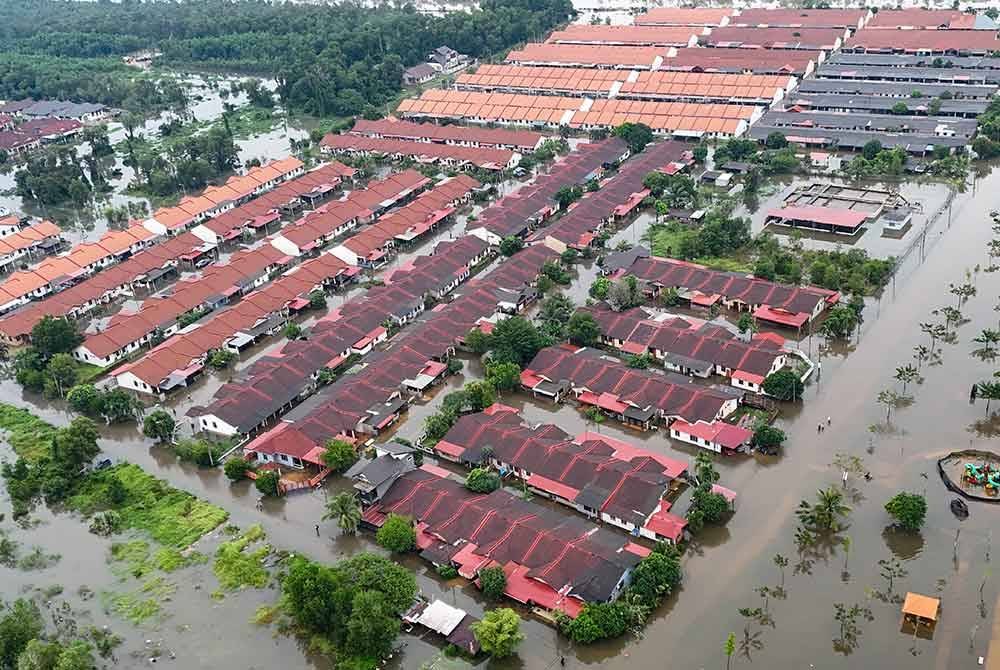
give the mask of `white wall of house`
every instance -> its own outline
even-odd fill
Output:
[[[236,427],[229,424],[212,413],[207,415],[201,415],[198,419],[198,424],[203,431],[210,432],[229,437],[236,435],[238,431]]]
[[[154,395],[157,393],[156,389],[136,376],[133,372],[127,371],[116,375],[115,379],[120,387],[150,395]]]

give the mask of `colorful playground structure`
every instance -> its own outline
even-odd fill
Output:
[[[978,465],[973,463],[965,463],[964,468],[964,482],[978,486],[983,486],[988,495],[996,496],[1000,491],[1000,467],[994,464],[987,462],[983,462]]]

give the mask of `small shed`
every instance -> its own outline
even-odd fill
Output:
[[[903,618],[904,623],[909,622],[917,625],[922,624],[927,626],[931,626],[937,621],[940,604],[940,599],[930,597],[915,593],[907,592],[902,608]]]

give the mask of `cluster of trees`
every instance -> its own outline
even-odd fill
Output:
[[[82,337],[77,330],[75,324],[67,319],[46,316],[33,327],[31,334],[32,344],[18,352],[14,360],[15,379],[22,387],[37,392],[44,392],[47,397],[54,398],[64,397],[69,390],[78,382],[79,366],[70,353],[82,342]]]
[[[31,505],[37,498],[42,497],[49,503],[58,503],[70,496],[82,481],[80,475],[100,452],[97,442],[98,432],[94,422],[85,417],[75,417],[68,426],[56,430],[42,455],[36,459],[28,460],[21,456],[13,464],[5,462],[1,468],[12,503],[14,516],[27,514]]]
[[[745,190],[749,193],[754,193],[758,190],[760,174],[784,174],[797,171],[801,166],[801,162],[783,134],[779,132],[773,132],[766,138],[763,149],[753,140],[735,138],[724,141],[716,148],[713,158],[717,167],[728,161],[748,162],[755,166],[746,176],[744,182]]]
[[[70,408],[79,413],[92,417],[99,417],[104,419],[107,424],[120,423],[137,420],[143,412],[143,405],[134,397],[122,388],[100,389],[88,383],[74,385],[66,394],[66,401]],[[161,410],[159,414],[167,414]],[[172,420],[171,416],[165,415]]]
[[[0,667],[4,670],[92,670],[96,667],[90,644],[80,639],[61,640],[48,638],[45,634],[45,622],[36,604],[31,600],[20,598],[10,603],[0,605]]]
[[[71,146],[59,146],[32,153],[22,168],[15,173],[15,194],[43,205],[59,205],[68,203],[81,207],[91,200],[95,192],[104,192],[110,189],[104,170],[96,156],[90,155],[81,158]]]
[[[613,603],[587,603],[575,620],[564,617],[560,619],[560,628],[572,641],[583,644],[590,644],[600,640],[618,637],[629,631],[637,631],[641,629],[650,614],[681,582],[682,576],[678,551],[674,546],[661,543],[634,568],[631,583]]]
[[[422,15],[411,5],[386,5],[375,8],[349,4],[332,11],[327,7],[250,0],[234,13],[226,0],[202,0],[180,3],[98,3],[78,6],[42,0],[0,6],[0,31],[9,50],[35,55],[65,57],[119,56],[139,48],[159,48],[164,63],[251,73],[267,73],[276,77],[282,103],[292,109],[320,116],[354,115],[384,105],[399,92],[404,67],[423,61],[431,50],[445,44],[476,58],[501,52],[517,43],[538,39],[574,12],[569,0],[486,0],[471,12],[451,12],[443,16]]]
[[[545,140],[537,149],[532,152],[527,154],[523,154],[517,166],[526,170],[533,169],[536,165],[554,160],[559,155],[563,155],[569,152],[570,148],[567,141],[562,138]]]
[[[0,32],[5,33],[5,48],[0,64],[0,97],[7,99],[51,99],[58,98],[89,101],[146,114],[161,109],[184,109],[188,104],[187,90],[176,80],[169,77],[137,76],[134,69],[124,65],[118,58],[93,57],[83,49],[74,54],[47,55],[43,52],[52,46],[59,46],[65,35],[46,34],[36,26],[33,42],[11,47],[10,23],[0,22]],[[17,9],[16,5],[4,3],[0,8],[0,15]],[[12,53],[10,48],[20,48],[27,53]],[[47,3],[58,12],[58,2]]]
[[[879,141],[873,139],[864,145],[861,155],[857,156],[847,163],[843,168],[844,173],[854,179],[858,179],[876,176],[892,176],[902,174],[908,155],[903,148],[884,149]]]
[[[512,369],[516,371],[514,385],[520,372],[520,367],[505,362],[501,372],[496,372],[494,377],[488,376],[486,380],[467,383],[461,390],[452,392],[445,396],[440,410],[426,418],[424,438],[428,443],[435,443],[446,435],[462,413],[481,411],[496,402],[496,384],[508,384]]]
[[[554,339],[541,331],[529,320],[519,316],[514,316],[500,321],[488,335],[477,328],[470,331],[465,338],[466,344],[474,353],[481,354],[489,353],[490,363],[510,363],[522,368],[530,362],[541,349],[554,343]]]
[[[653,133],[650,127],[644,124],[627,122],[617,127],[613,130],[613,135],[622,139],[628,146],[631,153],[635,154],[640,152],[644,149],[646,145],[653,141]]]
[[[400,616],[412,604],[417,592],[416,580],[411,572],[386,558],[368,553],[362,553],[329,566],[299,557],[293,558],[281,583],[283,598],[283,611],[303,633],[312,638],[317,647],[326,647],[337,654],[338,666],[353,667],[351,660],[377,660],[387,658],[400,631]]]
[[[986,111],[978,117],[978,124],[977,135],[972,144],[972,148],[981,159],[989,159],[1000,155],[1000,100],[991,99]]]
[[[719,524],[724,522],[731,512],[729,504],[724,495],[712,491],[712,487],[721,478],[709,453],[703,450],[696,455],[694,471],[696,483],[691,502],[686,515],[689,530],[694,533],[698,532],[707,524]]]
[[[675,242],[665,250],[667,255],[684,260],[693,260],[699,258],[723,257],[743,249],[751,241],[749,220],[742,217],[734,217],[727,208],[716,208],[706,213],[702,223],[697,229],[675,226],[651,226],[648,234],[655,239],[658,230],[664,230],[674,236]]]
[[[895,258],[878,259],[870,257],[865,250],[853,248],[846,251],[805,249],[798,235],[793,235],[792,244],[782,245],[775,236],[765,232],[754,240],[754,253],[756,257],[753,268],[754,276],[795,284],[806,283],[855,295],[870,295],[881,289],[890,278],[895,265]]]
[[[226,123],[213,125],[204,132],[183,134],[161,142],[150,142],[135,134],[141,120],[135,115],[126,115],[122,121],[126,134],[124,142],[125,163],[136,171],[135,179],[130,188],[163,198],[180,192],[198,190],[206,186],[209,180],[229,172],[239,166],[238,149],[234,141],[232,131]]]

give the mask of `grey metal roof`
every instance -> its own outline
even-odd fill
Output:
[[[835,145],[845,149],[859,149],[872,140],[878,140],[884,148],[902,148],[911,153],[923,154],[935,146],[960,147],[966,145],[966,139],[959,137],[950,138],[913,134],[892,134],[881,132],[858,132],[817,128],[781,127],[758,123],[749,130],[749,138],[763,141],[771,132],[779,132],[788,137],[796,136],[821,140],[823,146]]]
[[[879,131],[901,133],[917,133],[933,135],[937,126],[944,125],[960,136],[970,137],[975,133],[977,126],[976,120],[956,117],[931,117],[842,112],[815,112],[811,111],[799,112],[769,111],[761,119],[762,123],[775,126],[790,126],[788,132],[793,132],[800,127],[813,127],[830,129],[868,132]]]
[[[997,91],[996,85],[977,85],[941,83],[929,83],[909,81],[867,81],[863,77],[845,76],[841,78],[822,78],[826,76],[835,77],[834,71],[819,72],[819,79],[807,79],[801,82],[797,90],[801,93],[834,93],[840,95],[855,94],[909,98],[915,92],[920,92],[923,98],[931,98],[940,96],[946,92],[957,99],[988,99]],[[842,74],[851,72],[850,68],[844,68]]]
[[[857,111],[869,111],[879,113],[889,113],[897,103],[904,103],[910,112],[925,113],[930,98],[893,98],[881,96],[793,93],[786,101],[786,106],[799,105],[806,105],[814,109],[827,110],[843,109]],[[984,112],[988,102],[977,100],[953,100],[941,100],[939,115],[977,116]]]

